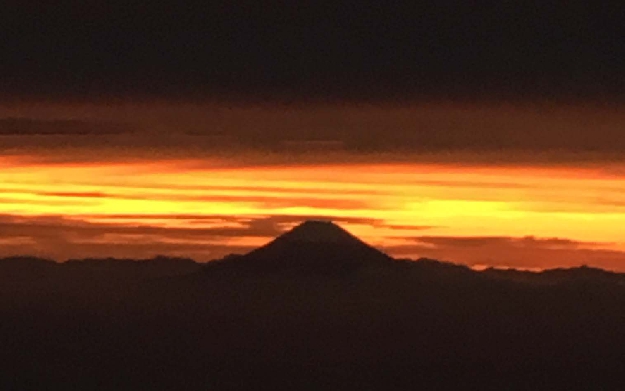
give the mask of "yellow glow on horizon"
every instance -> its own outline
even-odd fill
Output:
[[[82,164],[34,164],[15,158],[3,157],[0,161],[0,214],[22,216],[61,216],[95,223],[108,222],[113,215],[117,224],[132,226],[143,225],[185,228],[201,228],[203,223],[168,219],[162,216],[188,215],[256,217],[277,215],[306,216],[329,216],[378,220],[385,223],[379,226],[353,223],[345,224],[352,232],[377,245],[394,244],[402,234],[459,237],[487,236],[563,238],[584,242],[602,242],[606,249],[625,251],[625,239],[622,234],[625,212],[625,179],[596,169],[536,166],[507,167],[467,166],[448,164],[387,163],[379,164],[364,163],[288,166],[229,167],[208,161],[188,160],[145,162]],[[263,243],[262,239],[224,238],[223,243]]]

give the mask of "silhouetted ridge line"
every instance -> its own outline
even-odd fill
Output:
[[[25,265],[29,264],[36,265],[52,265],[57,263],[55,261],[47,258],[43,258],[34,256],[10,256],[8,257],[0,258],[0,265],[18,264]]]
[[[29,278],[49,274],[59,270],[61,265],[49,259],[42,258],[31,256],[10,256],[12,257],[0,258],[0,277],[14,276],[16,274]],[[0,283],[4,283],[1,280]]]
[[[184,264],[190,265],[191,264],[197,264],[192,258],[180,257],[156,256],[156,257],[145,259],[119,258],[110,257],[94,258],[69,259],[63,264],[70,265],[104,264],[126,265],[124,264],[133,265],[140,265],[145,266],[150,265],[175,264],[179,265]]]

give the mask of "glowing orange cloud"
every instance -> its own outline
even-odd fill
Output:
[[[463,166],[451,164],[395,163],[360,163],[317,165],[295,165],[233,168],[218,161],[188,159],[184,160],[81,164],[38,164],[19,157],[5,157],[0,160],[0,214],[25,217],[57,216],[93,224],[112,223],[128,226],[144,226],[183,229],[201,229],[229,223],[197,219],[198,216],[253,218],[261,216],[334,216],[354,220],[343,224],[355,234],[374,244],[406,256],[420,256],[426,247],[410,247],[414,237],[425,235],[447,237],[511,237],[564,238],[582,243],[599,243],[605,251],[625,251],[622,225],[625,220],[625,182],[622,177],[600,169],[584,168]],[[114,243],[124,240],[174,242],[182,246],[176,252],[184,253],[185,240],[125,233],[100,236],[90,240]],[[233,234],[211,244],[249,246],[261,244],[270,237],[248,237]],[[469,259],[449,250],[464,263],[483,264],[485,259]],[[487,262],[506,264],[506,253],[501,253]],[[36,248],[39,239],[34,234],[29,243]],[[368,225],[367,218],[381,223]],[[170,217],[195,216],[188,219]]]

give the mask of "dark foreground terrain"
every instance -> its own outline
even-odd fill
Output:
[[[480,389],[575,390],[622,389],[625,384],[625,275],[585,267],[539,273],[490,270],[478,272],[460,266],[428,260],[396,261],[332,226],[320,229],[314,224],[300,228],[249,254],[200,265],[189,260],[160,258],[146,261],[114,260],[82,260],[59,264],[31,258],[0,259],[0,389],[133,390],[168,389],[234,390],[243,389],[325,390],[330,389]]]

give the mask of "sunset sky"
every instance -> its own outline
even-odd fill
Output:
[[[622,47],[616,44],[622,28],[618,9],[557,9],[538,15],[532,7],[514,6],[507,17],[498,6],[475,10],[455,4],[414,10],[407,4],[375,10],[340,1],[332,10],[310,4],[302,8],[284,5],[262,9],[247,4],[238,8],[219,2],[200,13],[198,3],[187,9],[162,7],[148,12],[137,4],[121,8],[96,1],[70,3],[51,12],[18,5],[1,17],[2,34],[12,37],[0,65],[0,256],[33,255],[58,259],[105,256],[145,258],[160,254],[192,257],[200,262],[251,250],[307,218],[331,219],[368,242],[399,258],[428,257],[466,264],[478,268],[492,266],[536,269],[588,265],[625,271],[625,80]]]
[[[625,267],[625,239],[621,233],[625,215],[625,164],[618,159],[619,140],[612,137],[625,127],[625,112],[606,108],[505,106],[426,104],[399,107],[385,106],[230,107],[212,105],[148,103],[129,105],[100,105],[40,104],[9,106],[3,112],[0,170],[2,255],[33,254],[62,260],[72,257],[148,257],[159,254],[190,256],[202,262],[256,247],[306,218],[332,219],[367,241],[398,257],[433,257],[471,265],[534,268],[589,264],[616,269]],[[602,155],[587,149],[582,129],[594,125],[596,145],[606,150]],[[551,147],[563,129],[571,135],[565,142],[578,152],[554,151]],[[475,145],[465,134],[480,134],[492,144]]]

